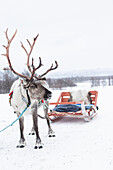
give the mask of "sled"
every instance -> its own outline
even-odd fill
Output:
[[[83,101],[77,102],[69,102],[70,97],[71,93],[69,92],[62,92],[58,98],[57,102],[51,103],[49,103],[49,107],[51,105],[55,105],[54,109],[49,112],[48,115],[51,121],[55,121],[56,119],[56,118],[65,116],[69,116],[77,118],[81,118],[85,120],[85,121],[89,121],[93,119],[97,114],[98,108],[97,103],[98,91],[90,91],[91,95],[92,103],[93,104],[85,105]],[[71,109],[71,106],[78,106],[79,108],[79,110],[77,111],[70,111],[66,112],[62,111],[56,111],[56,108],[62,106],[60,107],[64,106],[62,107],[69,106]]]

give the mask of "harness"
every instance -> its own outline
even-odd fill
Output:
[[[28,88],[25,88],[27,97],[27,100],[22,93],[21,89],[20,87],[20,91],[22,99],[27,105],[28,107],[31,103],[30,97],[28,93]]]
[[[9,93],[9,101],[11,107],[11,100],[13,95],[13,91]]]

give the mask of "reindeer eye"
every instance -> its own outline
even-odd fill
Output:
[[[30,88],[35,88],[35,86],[33,85],[31,85]]]
[[[30,88],[34,89],[35,88],[38,86],[36,84],[32,84],[31,86],[30,84]]]

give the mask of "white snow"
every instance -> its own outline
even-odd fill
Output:
[[[113,101],[112,97],[113,91],[113,87],[101,87],[93,89],[98,90],[99,94],[98,99],[99,112],[97,116],[93,120],[89,122],[85,122],[84,120],[67,117],[60,119],[55,122],[51,123],[52,128],[56,133],[56,138],[49,138],[47,135],[48,130],[47,128],[46,121],[39,119],[39,128],[41,139],[44,144],[44,148],[39,150],[34,150],[35,140],[35,136],[29,136],[28,133],[30,132],[32,125],[32,119],[30,115],[25,119],[25,135],[27,144],[25,148],[15,148],[19,140],[19,129],[18,122],[14,124],[14,125],[3,132],[0,133],[0,170],[26,170],[24,169],[31,170],[63,170],[61,169],[68,170],[101,170],[99,169],[105,170],[109,170],[113,169],[113,131],[112,133],[113,125],[113,109],[112,111]],[[0,130],[2,129],[11,123],[16,119],[16,115],[13,112],[13,108],[9,106],[8,99],[8,94],[0,94],[0,104],[1,108],[0,115]],[[51,101],[56,101],[60,93],[60,91],[53,90],[53,96]],[[39,112],[42,112],[41,108]]]

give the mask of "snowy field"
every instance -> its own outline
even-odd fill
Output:
[[[0,133],[0,170],[26,170],[24,169],[31,170],[63,170],[61,169],[68,170],[86,170],[84,169],[91,170],[112,170],[113,168],[113,108],[112,110],[113,101],[112,97],[113,93],[113,87],[99,87],[91,90],[98,90],[99,94],[98,99],[99,112],[97,116],[90,122],[85,122],[84,120],[67,117],[63,118],[51,123],[52,128],[56,133],[56,138],[49,138],[47,135],[48,130],[47,128],[46,121],[39,118],[39,129],[41,138],[44,145],[43,149],[37,150],[34,149],[35,141],[35,136],[29,136],[28,133],[30,132],[32,125],[32,121],[31,116],[26,117],[25,122],[25,130],[26,144],[27,144],[25,148],[15,148],[19,140],[19,129],[18,122],[14,124],[14,125],[3,132]],[[10,106],[8,102],[8,94],[1,95],[0,96],[0,103],[1,107],[0,116],[0,130],[11,123],[16,119],[16,115],[13,114],[13,110]],[[53,91],[53,96],[51,100],[56,101],[61,91]],[[39,112],[42,112],[41,108]]]

